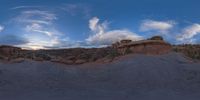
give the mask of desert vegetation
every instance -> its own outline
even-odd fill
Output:
[[[185,44],[183,45],[174,45],[173,47],[173,51],[185,54],[187,56],[193,59],[197,59],[200,60],[200,45]]]
[[[112,48],[113,47],[97,48],[88,48],[90,49],[82,48],[78,48],[64,49],[46,50],[23,50],[21,49],[16,52],[10,51],[11,48],[14,49],[15,47],[10,47],[5,49],[4,47],[1,47],[2,52],[0,52],[0,59],[4,60],[17,59],[29,59],[39,61],[49,61],[61,63],[70,64],[80,64],[88,62],[103,61],[107,62],[112,61],[115,57],[119,56],[119,54],[116,49]]]

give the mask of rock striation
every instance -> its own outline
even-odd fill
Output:
[[[0,58],[3,59],[10,59],[15,56],[19,54],[21,50],[21,48],[9,46],[3,45],[1,46],[0,47]]]
[[[133,53],[146,54],[155,55],[164,54],[170,52],[172,50],[172,46],[168,43],[164,41],[162,37],[158,36],[157,36],[150,38],[151,39],[137,41],[125,40],[123,40],[114,44],[113,43],[113,48],[117,49],[117,50],[120,54],[124,55],[128,53]]]

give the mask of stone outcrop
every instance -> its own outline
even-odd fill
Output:
[[[154,55],[159,54],[163,54],[167,53],[171,51],[172,47],[169,43],[165,42],[162,37],[156,36],[157,37],[153,37],[147,40],[135,41],[133,41],[129,42],[131,41],[125,40],[128,41],[128,42],[125,43],[123,39],[119,44],[119,42],[115,44],[113,44],[114,48],[116,48],[119,53],[123,55],[127,54],[128,53],[133,53],[146,54],[150,54]]]
[[[8,58],[8,59],[19,54],[21,50],[21,48],[14,47],[10,46],[6,46],[2,45],[1,47],[0,45],[0,56],[3,57]]]
[[[149,39],[147,40],[159,40],[163,41],[164,40],[163,37],[159,36],[154,36]]]

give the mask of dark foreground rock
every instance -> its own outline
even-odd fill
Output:
[[[98,64],[94,63],[81,65],[68,65],[49,62],[39,62],[30,60],[19,63],[0,63],[0,100],[159,100],[199,100],[200,96],[200,63],[193,63],[184,58],[181,54],[173,53],[162,55],[157,56],[151,55],[130,55],[121,57],[113,62],[108,63],[104,64]]]

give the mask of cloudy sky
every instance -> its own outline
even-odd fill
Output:
[[[200,43],[200,14],[198,10],[200,9],[200,0],[108,0],[45,0],[0,0],[0,45],[11,45],[18,46],[29,49],[43,49],[60,48],[83,47],[96,47],[105,46],[117,41],[124,39],[139,40],[143,39],[148,38],[155,35],[160,35],[164,37],[167,41],[174,44],[187,43]]]

